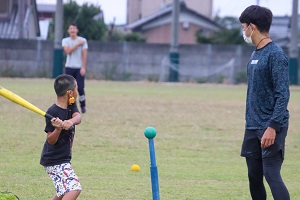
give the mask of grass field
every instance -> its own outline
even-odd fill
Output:
[[[221,200],[246,200],[250,199],[245,161],[239,156],[241,143],[243,138],[246,85],[218,85],[182,84],[135,82],[107,82],[86,80],[87,113],[83,115],[83,121],[76,129],[76,134],[73,149],[72,165],[80,179],[83,189],[79,199],[86,200],[152,200],[150,174],[150,164],[148,142],[143,133],[144,129],[149,126],[155,127],[158,135],[154,138],[159,178],[161,200]],[[46,135],[43,131],[45,123],[43,117],[0,97],[0,192],[8,191],[14,193],[22,200],[45,200],[54,195],[54,188],[50,179],[39,164],[40,155]],[[300,87],[291,87],[291,97],[289,108],[291,116],[290,123],[290,129],[286,144],[286,156],[282,171],[282,175],[291,195],[291,199],[300,199],[300,175],[299,171],[300,159]],[[53,79],[9,79],[1,78],[0,85],[16,93],[45,111],[55,100],[55,94],[53,88]],[[138,172],[131,171],[131,164],[138,164],[142,169]],[[268,200],[272,198],[268,189]]]

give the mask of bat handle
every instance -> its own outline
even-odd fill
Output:
[[[46,119],[47,118],[51,120],[51,119],[56,118],[51,115],[47,113],[45,115]],[[75,129],[74,125],[70,127],[69,130],[69,131],[73,131]]]

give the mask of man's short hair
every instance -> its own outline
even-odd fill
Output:
[[[76,86],[76,81],[74,77],[70,75],[64,74],[62,74],[57,77],[54,82],[54,89],[57,95],[58,96],[62,96],[66,94],[68,90],[74,90]]]
[[[250,22],[251,23],[257,26],[258,30],[263,33],[265,32],[269,32],[272,22],[273,15],[270,9],[256,5],[252,5],[248,7],[240,14],[239,20],[241,23],[245,23],[249,26]]]

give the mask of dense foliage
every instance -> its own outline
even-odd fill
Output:
[[[204,33],[200,31],[196,34],[197,42],[203,44],[245,44],[241,32],[241,27],[240,23],[238,19],[234,17],[226,17],[222,18],[217,16],[214,21],[219,24],[222,28],[210,34]]]
[[[117,41],[140,42],[145,42],[146,38],[142,34],[133,32],[134,33],[126,33],[121,30],[117,29],[114,24],[107,26],[104,22],[103,17],[103,13],[100,6],[97,6],[93,4],[84,3],[82,6],[78,5],[75,0],[68,0],[68,2],[64,4],[64,14],[63,33],[63,37],[67,37],[68,35],[67,31],[69,24],[73,22],[77,24],[79,31],[78,35],[84,37],[88,40],[101,41]],[[55,19],[50,26],[49,39],[54,39],[54,27]]]
[[[102,11],[100,7],[92,4],[88,4],[86,3],[81,6],[79,6],[74,0],[70,0],[65,4],[64,5],[64,36],[68,36],[67,31],[68,26],[71,22],[75,22],[77,24],[79,31],[79,35],[84,37],[88,40],[96,40],[100,41],[103,40],[106,33],[107,29],[102,17]]]

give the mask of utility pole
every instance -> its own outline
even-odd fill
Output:
[[[180,8],[180,1],[178,0],[173,0],[172,22],[172,36],[170,49],[169,56],[170,61],[169,74],[169,81],[172,82],[178,82],[179,76],[179,71],[178,73],[179,65],[179,60],[178,41],[178,31]]]
[[[297,85],[298,81],[298,0],[293,0],[292,12],[291,23],[291,35],[289,51],[289,72],[290,84],[295,85]]]
[[[24,39],[24,24],[23,26],[24,18],[24,8],[25,10],[24,4],[25,2],[21,0],[18,0],[18,32],[19,30],[18,34],[19,32],[18,38],[20,39]]]
[[[64,20],[63,13],[63,0],[57,0],[56,3],[55,23],[54,45],[53,60],[53,73],[52,77],[55,78],[59,75],[63,73],[63,51],[61,41],[62,43],[63,35],[63,18]]]

